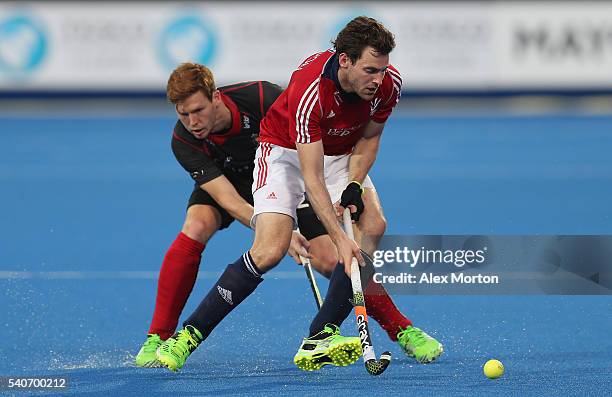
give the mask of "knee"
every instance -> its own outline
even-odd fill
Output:
[[[334,252],[331,252],[327,251],[312,253],[313,257],[311,260],[311,263],[314,269],[326,278],[330,278],[333,271],[338,262],[338,259]]]
[[[253,245],[250,250],[250,254],[254,261],[257,268],[263,272],[270,270],[280,262],[288,251],[291,240],[293,223],[293,219],[285,214],[273,213],[271,212],[258,215],[257,224],[255,232],[255,239]]]
[[[273,268],[282,260],[286,253],[288,247],[281,246],[280,244],[273,244],[264,248],[257,245],[254,245],[249,252],[254,261],[257,268],[263,272],[267,272],[269,270]]]
[[[191,238],[204,244],[208,241],[217,228],[210,222],[206,220],[193,217],[187,217],[183,226],[182,231],[185,235]]]
[[[380,214],[376,216],[371,218],[370,218],[360,226],[360,231],[367,236],[378,237],[378,238],[384,235],[387,227],[387,222],[385,218]]]

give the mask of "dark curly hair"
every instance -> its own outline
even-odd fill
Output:
[[[364,16],[359,16],[350,21],[338,34],[336,40],[332,42],[337,54],[346,53],[351,61],[354,63],[360,58],[364,49],[369,46],[373,47],[380,55],[387,55],[394,49],[395,45],[394,35],[378,21],[372,18]]]

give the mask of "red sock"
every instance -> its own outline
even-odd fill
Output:
[[[364,292],[367,311],[368,315],[375,319],[386,332],[392,341],[397,341],[397,333],[400,332],[400,327],[405,328],[412,325],[411,321],[400,312],[391,299],[387,292],[381,284],[371,281]]]
[[[175,331],[181,313],[194,286],[201,258],[205,245],[188,237],[181,231],[168,250],[163,261],[159,276],[155,309],[149,333],[159,335],[162,340],[169,338]]]

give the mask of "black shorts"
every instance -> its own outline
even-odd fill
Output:
[[[213,199],[208,192],[202,189],[196,184],[189,200],[187,208],[191,207],[193,205],[209,205],[217,209],[221,215],[221,224],[219,230],[227,228],[235,219]],[[230,181],[238,193],[243,198],[253,206],[253,199],[251,190],[252,188],[252,181],[245,178],[244,180],[235,179]]]

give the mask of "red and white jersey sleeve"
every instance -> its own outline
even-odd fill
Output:
[[[322,131],[319,123],[322,115],[320,84],[321,80],[321,73],[324,63],[334,54],[330,50],[312,55],[304,61],[292,74],[288,87],[271,107],[261,123],[259,142],[266,142],[289,148],[295,149],[295,143],[306,143],[315,142],[322,139]]]
[[[313,77],[308,75],[300,75],[297,71],[294,75],[295,79],[292,84],[288,87],[287,92],[289,120],[289,132],[291,141],[297,143],[310,143],[318,141],[322,139],[320,126],[321,112],[322,110],[320,100],[320,76]]]

